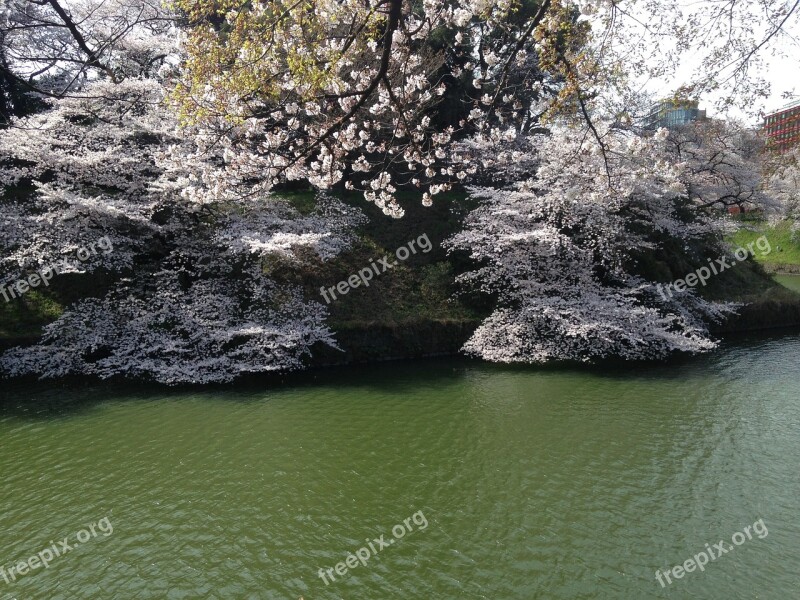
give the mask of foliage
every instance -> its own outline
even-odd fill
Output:
[[[72,301],[38,346],[6,353],[0,363],[9,373],[121,375],[152,378],[166,383],[229,381],[242,373],[297,368],[314,345],[336,345],[306,274],[341,278],[424,232],[436,242],[451,234],[449,260],[436,250],[364,290],[363,302],[344,299],[332,309],[337,322],[387,315],[391,306],[404,316],[473,316],[460,305],[445,305],[449,274],[483,293],[492,311],[466,349],[491,360],[535,362],[556,358],[661,357],[673,351],[702,351],[714,346],[705,325],[730,311],[688,291],[663,298],[636,258],[666,248],[684,248],[689,263],[699,247],[722,253],[721,239],[730,224],[719,216],[728,207],[752,208],[796,219],[796,159],[770,165],[765,182],[756,162],[759,142],[742,127],[715,122],[653,135],[635,132],[641,78],[668,76],[690,55],[702,65],[675,93],[684,97],[714,91],[728,107],[768,91],[754,70],[763,53],[791,43],[799,5],[776,0],[665,3],[657,0],[308,0],[296,1],[175,0],[168,10],[152,0],[7,1],[0,16],[0,182],[5,188],[0,204],[0,282],[14,280],[107,237],[114,249],[77,264],[65,278],[90,277],[96,288]],[[365,234],[362,212],[327,195],[308,201],[281,200],[270,193],[290,182],[318,190],[359,190],[369,202],[364,212],[401,216],[403,192],[415,192],[406,225],[381,238]],[[451,226],[469,205],[450,205],[443,193],[468,184],[481,204],[469,213],[464,231],[453,235]],[[53,313],[34,291],[25,301]],[[434,221],[417,218],[424,205]]]
[[[707,337],[706,320],[720,320],[732,307],[706,302],[689,290],[671,297],[659,294],[654,283],[635,275],[631,259],[634,250],[656,249],[659,236],[688,240],[721,232],[717,221],[699,212],[684,217],[689,186],[695,175],[689,164],[670,155],[666,129],[649,138],[611,128],[602,133],[602,147],[589,138],[580,139],[571,128],[562,127],[531,141],[537,149],[538,166],[534,177],[501,189],[481,188],[472,191],[486,202],[468,217],[465,230],[448,241],[453,251],[467,251],[479,267],[459,277],[461,282],[498,296],[498,305],[465,346],[467,352],[498,362],[543,362],[553,359],[585,360],[613,355],[628,359],[661,358],[675,351],[697,352],[714,348],[714,342]]]
[[[199,149],[218,158],[186,183],[195,199],[254,194],[288,181],[303,180],[324,190],[340,184],[359,190],[389,216],[403,215],[395,193],[404,187],[421,190],[425,206],[454,183],[480,180],[481,172],[468,153],[457,153],[453,146],[474,135],[503,144],[528,135],[547,120],[556,117],[585,123],[587,132],[600,142],[594,122],[599,107],[611,115],[610,104],[631,100],[639,79],[666,77],[688,58],[704,57],[698,70],[676,93],[692,97],[714,90],[726,107],[768,90],[752,68],[777,41],[790,42],[798,6],[788,7],[780,0],[755,0],[732,3],[666,3],[654,0],[539,0],[535,2],[407,0],[268,2],[231,2],[175,0],[174,7],[187,18],[186,59],[173,97],[185,123],[192,125]],[[191,160],[172,155],[181,170],[190,170]]]
[[[423,202],[476,172],[474,167],[454,160],[448,151],[452,140],[464,131],[513,131],[531,126],[530,102],[553,94],[553,78],[564,76],[554,57],[577,52],[588,26],[577,22],[574,5],[560,0],[547,0],[523,7],[510,1],[453,3],[437,0],[408,4],[402,0],[352,1],[309,0],[299,3],[176,1],[190,22],[183,75],[174,95],[184,121],[195,126],[197,143],[205,151],[216,151],[225,168],[204,170],[191,190],[197,197],[268,190],[283,181],[306,180],[323,190],[344,182],[349,189],[358,189],[387,214],[399,217],[403,212],[395,197],[398,189],[406,185],[424,191]],[[465,104],[455,110],[466,115],[455,124],[438,118],[438,103],[445,95]],[[555,74],[546,74],[540,67],[547,56]]]
[[[774,216],[776,212],[779,217],[794,220],[794,231],[798,231],[798,223],[800,223],[800,148],[796,148],[786,153],[771,153],[765,162],[765,169],[767,176],[765,188],[767,193],[775,198],[778,207],[778,211],[772,211]]]
[[[592,19],[594,37],[593,54],[598,83],[593,86],[584,80],[584,89],[601,91],[607,98],[622,97],[629,99],[634,95],[631,90],[640,88],[642,83],[654,81],[675,90],[676,99],[714,97],[717,110],[724,112],[733,106],[754,117],[758,115],[762,100],[769,97],[773,87],[766,77],[768,61],[778,57],[794,57],[798,49],[797,33],[800,22],[800,3],[781,0],[740,0],[728,2],[684,0],[579,0],[582,11]],[[608,88],[613,88],[615,93],[609,95]]]
[[[21,137],[15,128],[0,135],[0,149],[4,155],[2,177],[7,186],[31,181],[30,193],[0,204],[2,237],[8,256],[2,266],[8,279],[19,278],[20,272],[46,266],[105,235],[114,250],[80,265],[79,273],[100,270],[117,273],[116,282],[104,296],[77,301],[46,329],[44,339],[35,347],[10,350],[0,360],[0,367],[13,376],[29,373],[50,377],[74,373],[146,377],[165,383],[228,381],[243,373],[299,368],[302,356],[317,342],[336,346],[324,322],[326,311],[318,302],[305,302],[297,286],[281,283],[262,272],[262,261],[285,262],[326,261],[350,245],[351,231],[361,218],[355,210],[327,197],[320,199],[316,212],[304,216],[279,200],[198,207],[181,199],[175,180],[158,165],[157,156],[167,144],[182,143],[172,135],[174,123],[164,109],[159,82],[151,80],[97,81],[85,89],[90,94],[52,101],[52,110],[15,123],[29,134]]]
[[[743,212],[756,209],[773,212],[778,209],[779,203],[772,194],[764,194],[762,177],[761,156],[764,151],[764,146],[757,133],[735,121],[708,120],[695,122],[673,130],[668,138],[669,150],[674,160],[685,163],[687,192],[687,197],[696,207],[726,210],[730,207],[736,207]]]
[[[254,268],[242,282],[232,270],[236,265],[223,261],[194,270],[181,263],[186,259],[199,259],[182,251],[173,253],[151,281],[123,281],[104,298],[83,300],[71,307],[54,323],[46,327],[43,341],[32,347],[9,350],[0,360],[0,364],[10,375],[33,374],[49,377],[77,374],[147,378],[167,384],[225,382],[243,374],[293,369],[302,367],[301,357],[318,341],[335,347],[330,330],[323,325],[325,310],[319,303],[305,303],[294,289],[277,285]]]
[[[41,326],[43,322],[49,322],[55,320],[63,311],[63,307],[47,296],[35,290],[31,290],[16,302],[0,302],[0,340],[9,337],[19,338],[29,336],[33,338],[41,334]]]
[[[5,256],[0,266],[7,274],[39,264],[45,266],[55,263],[107,235],[114,248],[113,256],[100,253],[81,266],[88,271],[101,267],[118,270],[132,267],[134,255],[150,248],[158,229],[152,217],[163,206],[158,197],[148,193],[148,185],[158,175],[152,151],[159,140],[170,138],[169,122],[158,108],[161,97],[160,85],[154,80],[127,80],[119,85],[100,80],[91,87],[94,96],[50,100],[51,110],[18,120],[0,137],[0,183],[9,188],[29,183],[34,191],[31,198],[23,192],[14,194],[2,205],[4,218],[0,223],[0,238]]]
[[[127,79],[151,76],[164,66],[175,51],[173,24],[175,17],[164,11],[158,0],[71,0],[67,3],[56,0],[7,0],[2,7],[0,34],[0,52],[4,75],[17,86],[50,97],[77,96],[87,83],[98,77],[117,82]]]

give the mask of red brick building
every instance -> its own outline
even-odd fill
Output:
[[[796,101],[765,117],[764,128],[767,138],[768,145],[782,153],[800,144],[800,101]]]

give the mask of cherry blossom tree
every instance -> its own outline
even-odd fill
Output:
[[[653,0],[360,0],[257,1],[175,0],[169,11],[148,0],[8,1],[3,7],[0,29],[0,85],[3,115],[19,114],[20,89],[47,109],[12,121],[0,133],[0,181],[7,190],[0,204],[1,277],[5,280],[58,260],[103,236],[115,250],[76,266],[76,275],[97,271],[111,278],[110,286],[68,308],[36,347],[11,350],[0,361],[7,373],[120,375],[151,378],[166,383],[229,381],[241,374],[296,367],[316,343],[335,345],[321,305],[304,299],[296,284],[264,266],[279,263],[295,270],[331,259],[348,246],[361,214],[330,197],[320,196],[316,212],[304,215],[270,193],[285,182],[302,181],[317,189],[356,188],[391,217],[403,215],[395,194],[402,189],[418,190],[425,205],[455,184],[468,185],[483,202],[450,243],[453,251],[467,251],[478,266],[460,279],[497,297],[496,309],[467,344],[467,350],[491,360],[537,362],[555,358],[662,357],[674,351],[700,351],[713,347],[705,325],[731,309],[708,303],[689,290],[666,298],[636,269],[637,252],[656,252],[665,238],[686,243],[721,237],[720,209],[729,206],[766,206],[763,182],[752,160],[757,147],[744,129],[712,123],[670,133],[638,134],[607,117],[613,104],[627,101],[642,78],[668,76],[688,55],[705,59],[679,91],[688,94],[717,93],[725,107],[767,90],[754,72],[761,55],[790,37],[800,3],[769,1],[666,3]]]
[[[266,273],[266,266],[287,263],[294,267],[330,260],[350,244],[354,226],[364,217],[331,197],[320,197],[313,213],[302,215],[285,200],[264,196],[243,202],[196,203],[181,195],[183,179],[164,166],[163,156],[178,147],[193,146],[181,133],[164,100],[164,82],[155,76],[123,79],[99,78],[82,85],[81,93],[48,99],[49,110],[11,122],[0,134],[0,180],[7,191],[0,205],[0,238],[4,252],[0,275],[7,282],[75,255],[75,251],[105,237],[113,251],[98,253],[85,262],[71,261],[73,274],[103,272],[113,279],[109,288],[69,306],[58,320],[47,326],[42,341],[31,347],[11,349],[0,358],[0,370],[11,376],[31,374],[48,377],[78,374],[145,378],[168,384],[224,382],[245,374],[300,368],[303,358],[317,343],[336,347],[331,330],[325,325],[326,307],[305,299],[298,285]]]
[[[85,88],[90,94],[53,101],[51,111],[21,120],[0,135],[4,185],[32,182],[33,192],[23,200],[0,204],[0,227],[8,255],[2,266],[8,278],[52,263],[104,235],[114,249],[78,266],[78,273],[101,269],[117,273],[117,281],[106,295],[79,301],[46,329],[43,340],[33,347],[10,350],[0,360],[0,365],[9,375],[36,374],[46,377],[80,374],[149,378],[166,384],[229,381],[242,374],[299,368],[302,356],[318,343],[336,346],[325,321],[326,310],[320,303],[304,301],[298,286],[276,280],[264,272],[264,260],[301,264],[329,260],[347,247],[361,214],[331,198],[321,197],[313,214],[302,216],[285,201],[273,198],[236,204],[199,206],[179,196],[180,182],[158,167],[157,157],[167,146],[183,143],[174,135],[175,123],[165,109],[162,86],[152,80],[98,81]]]
[[[682,163],[686,174],[687,196],[698,208],[713,208],[725,210],[731,207],[738,207],[742,212],[758,208],[772,211],[778,208],[770,195],[763,193],[763,163],[764,145],[756,132],[736,121],[707,120],[688,124],[672,130],[668,138],[668,148],[673,160]]]
[[[800,230],[800,175],[800,150],[795,149],[790,152],[782,154],[774,153],[769,156],[766,164],[767,180],[765,186],[765,192],[778,203],[779,209],[775,214],[780,218],[790,219],[794,221],[793,231]]]
[[[461,283],[496,297],[496,308],[465,345],[466,352],[497,362],[544,362],[554,359],[584,360],[612,356],[630,359],[662,358],[675,351],[700,352],[715,347],[708,335],[707,322],[721,319],[734,308],[704,301],[690,290],[667,296],[658,292],[657,285],[637,273],[634,255],[641,251],[656,251],[663,237],[689,241],[720,233],[721,223],[712,216],[692,211],[687,185],[694,175],[684,162],[676,161],[668,145],[669,132],[663,129],[650,138],[613,128],[598,131],[602,147],[588,134],[567,126],[556,126],[551,133],[538,135],[530,142],[536,149],[533,175],[501,188],[475,188],[471,192],[484,201],[467,219],[465,230],[448,241],[451,251],[466,251],[478,266],[460,277]]]
[[[33,347],[12,349],[0,358],[0,367],[10,375],[36,374],[44,378],[80,374],[103,377],[120,376],[158,381],[166,384],[227,382],[244,375],[302,368],[302,359],[317,343],[337,347],[331,331],[325,324],[327,310],[322,304],[305,300],[299,286],[279,282],[265,273],[261,259],[307,261],[302,249],[319,250],[317,259],[321,261],[346,246],[346,235],[337,238],[328,219],[320,215],[304,219],[283,203],[272,200],[262,212],[248,207],[254,218],[247,220],[243,213],[225,217],[213,226],[192,226],[177,219],[167,226],[175,236],[166,255],[149,265],[140,265],[128,277],[122,277],[104,297],[81,300],[46,328],[42,341]],[[332,201],[326,209],[337,213],[342,222],[352,226],[347,209]],[[248,238],[244,230],[256,230],[257,239]],[[270,217],[277,204],[277,216]],[[284,224],[291,222],[290,234]]]
[[[12,122],[12,127],[0,133],[0,182],[11,191],[11,199],[2,204],[7,216],[0,223],[1,240],[5,248],[1,269],[9,274],[36,265],[56,263],[103,236],[108,236],[115,249],[114,257],[100,254],[80,265],[85,272],[100,266],[115,269],[131,268],[136,253],[146,251],[159,229],[152,217],[164,203],[148,192],[148,187],[158,174],[153,153],[162,140],[172,140],[170,121],[159,106],[163,99],[163,90],[156,80],[132,80],[116,83],[100,80],[87,87],[91,95],[48,100],[52,109]],[[36,191],[31,195],[14,191],[29,186]]]
[[[201,172],[191,193],[216,198],[223,193],[255,194],[286,180],[304,180],[323,190],[343,182],[350,189],[363,189],[365,197],[393,216],[403,215],[394,193],[402,186],[424,191],[423,202],[469,175],[468,166],[451,160],[448,149],[452,140],[460,134],[490,128],[527,130],[535,121],[529,102],[558,92],[554,77],[566,77],[564,70],[554,66],[552,75],[541,68],[542,63],[577,51],[588,25],[578,23],[575,5],[557,0],[538,2],[448,2],[433,0],[413,4],[398,0],[234,3],[178,1],[175,6],[184,10],[190,23],[182,81],[173,94],[184,122],[196,126],[198,145],[206,152],[216,152],[225,166]],[[437,116],[437,105],[447,96],[462,107],[454,112],[465,115],[453,124]]]
[[[586,91],[605,86],[635,87],[656,82],[676,90],[679,97],[714,97],[717,108],[723,111],[734,106],[751,115],[758,114],[760,101],[770,95],[772,86],[765,76],[765,67],[771,59],[796,56],[798,48],[797,35],[800,28],[800,3],[795,0],[739,0],[718,2],[714,0],[676,0],[669,2],[658,0],[579,0],[582,12],[592,21],[593,31],[592,62],[593,72],[586,72],[581,81]],[[626,76],[618,77],[621,63],[626,71]],[[595,86],[590,83],[593,75],[599,75]]]
[[[38,94],[56,98],[78,94],[86,83],[97,78],[118,82],[130,77],[141,77],[156,72],[174,52],[175,18],[156,0],[72,0],[65,2],[58,0],[7,0],[0,11],[0,52],[3,76],[6,81]]]

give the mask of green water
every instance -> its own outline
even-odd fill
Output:
[[[0,392],[0,522],[0,566],[11,566],[107,517],[114,533],[95,536],[49,564],[6,584],[0,577],[0,600],[199,598],[495,599],[797,598],[800,587],[800,385],[797,374],[799,335],[737,341],[708,356],[666,365],[593,370],[503,368],[456,360],[423,361],[319,372],[284,383],[199,391],[108,387],[4,386]],[[769,534],[752,539],[662,589],[654,571],[670,568],[739,531],[763,518]],[[379,536],[393,539],[392,528],[417,513],[414,530],[326,586],[318,575]]]

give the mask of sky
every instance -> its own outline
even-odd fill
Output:
[[[793,100],[781,97],[782,92],[792,92],[795,100],[800,99],[800,56],[795,55],[795,57],[785,57],[778,59],[774,59],[768,67],[766,79],[772,84],[772,93],[770,97],[766,102],[767,112],[773,112]]]
[[[750,0],[737,5],[741,11],[752,11],[753,19],[749,19],[741,13],[737,13],[736,24],[741,32],[752,26],[753,39],[761,41],[769,30],[767,23],[770,19],[758,18],[763,5],[767,5],[772,12],[782,4],[786,7],[794,6],[795,10],[786,20],[780,34],[773,37],[758,53],[762,66],[760,71],[751,70],[752,74],[765,80],[771,86],[767,98],[745,98],[746,110],[732,108],[722,114],[715,105],[723,93],[700,96],[700,108],[706,109],[710,117],[719,118],[737,118],[752,126],[760,126],[764,115],[777,111],[794,100],[800,100],[800,13],[795,0]],[[644,81],[641,88],[656,97],[670,97],[681,86],[690,82],[694,73],[703,63],[704,52],[710,52],[724,37],[717,39],[711,37],[701,51],[692,49],[692,53],[682,55],[672,73],[662,79]],[[664,0],[664,2],[676,2],[685,17],[680,22],[685,23],[687,18],[694,17],[701,21],[708,16],[707,11],[716,4],[710,0]],[[659,50],[659,46],[669,42],[663,38],[650,38],[649,44],[655,49],[654,56],[664,55]],[[633,13],[638,17],[645,17],[645,12]],[[787,93],[794,97],[785,98]]]
[[[796,57],[775,57],[765,58],[765,69],[762,75],[765,80],[770,83],[772,93],[765,99],[756,99],[752,106],[753,112],[761,112],[769,114],[778,110],[794,100],[800,100],[800,58]],[[761,125],[761,119],[737,109],[731,109],[727,116],[740,119],[752,125]],[[714,102],[718,97],[710,96],[701,100],[701,108],[707,108],[709,117],[723,117],[714,107]],[[782,95],[787,92],[793,94],[794,98],[786,98]]]

